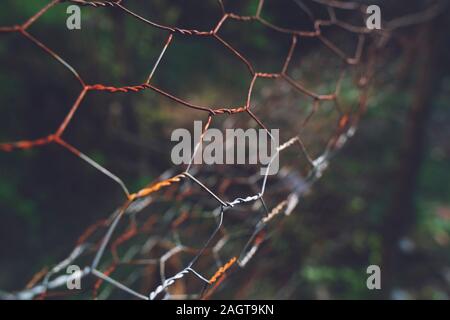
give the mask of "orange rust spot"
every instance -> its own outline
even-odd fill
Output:
[[[188,189],[184,191],[177,195],[175,198],[176,201],[180,201],[185,198],[189,196],[194,194],[195,193],[191,190]]]
[[[181,181],[181,179],[185,176],[181,175],[177,175],[177,176],[162,181],[141,190],[136,193],[129,195],[129,200],[131,201],[137,198],[139,198],[147,196],[159,190],[164,187],[172,185],[173,183]]]
[[[98,290],[103,282],[104,280],[100,278],[96,281],[96,282],[93,289],[93,298],[95,299],[97,295]],[[116,269],[116,265],[114,264],[112,264],[108,269],[103,272],[104,275],[109,276],[110,276],[112,272]]]
[[[231,182],[228,178],[227,180],[224,180],[219,187],[219,192],[221,193],[225,193],[225,192],[231,184]]]
[[[279,78],[280,76],[280,74],[278,73],[256,73],[257,78],[258,77],[265,78]]]
[[[215,115],[226,114],[233,114],[245,112],[248,109],[244,106],[239,106],[241,107],[229,108],[224,108],[214,109],[213,111]]]
[[[13,146],[10,144],[0,144],[0,150],[4,151],[5,152],[11,152],[13,150]]]
[[[115,261],[119,261],[119,258],[117,250],[118,246],[122,244],[133,237],[133,236],[137,234],[137,227],[135,223],[132,223],[130,227],[126,232],[121,235],[113,242],[111,246],[111,250],[113,257]]]
[[[88,90],[105,91],[107,91],[111,93],[121,92],[126,93],[131,91],[132,92],[137,92],[149,88],[149,84],[144,84],[132,86],[117,87],[111,86],[106,86],[102,84],[97,84],[93,85],[88,85],[84,87]]]
[[[24,140],[11,143],[8,143],[0,144],[0,150],[4,151],[9,152],[15,149],[24,149],[22,150],[28,149],[39,146],[45,145],[51,143],[54,139],[53,135],[49,135],[49,136],[42,138],[34,140]]]
[[[227,275],[225,273],[213,286],[205,295],[205,296],[200,299],[203,300],[208,300],[214,293],[225,279],[226,279]]]
[[[27,283],[26,288],[27,289],[29,289],[35,286],[48,272],[48,267],[45,267],[42,269],[32,277],[32,279]]]
[[[152,227],[153,227],[157,220],[157,217],[155,215],[151,215],[144,223],[140,229],[140,232],[147,232],[151,231]]]
[[[107,222],[108,221],[107,219],[103,219],[88,227],[85,232],[81,235],[77,241],[77,245],[79,245],[85,242],[99,227],[104,226]]]
[[[258,246],[264,241],[265,232],[262,232],[256,236],[254,243],[257,247]]]
[[[348,123],[349,117],[348,115],[343,115],[345,116],[342,116],[339,122],[339,126],[340,128],[344,128]]]
[[[183,211],[179,217],[173,221],[172,226],[172,228],[176,228],[184,222],[188,217],[189,216],[187,211]]]
[[[218,278],[222,275],[236,262],[237,258],[235,257],[232,258],[232,259],[223,266],[219,268],[215,274],[213,275],[209,281],[210,285],[211,284],[217,281]]]
[[[16,143],[16,147],[22,149],[27,149],[32,147],[33,145],[33,143],[29,141],[21,141]]]

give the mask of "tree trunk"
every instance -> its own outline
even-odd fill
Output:
[[[385,216],[382,227],[383,242],[382,251],[382,295],[386,298],[390,298],[392,290],[395,284],[395,277],[402,272],[401,268],[399,242],[411,229],[415,225],[416,216],[415,197],[420,170],[426,150],[426,140],[427,124],[432,112],[435,95],[439,87],[440,75],[438,63],[440,59],[439,50],[438,28],[437,21],[433,21],[424,26],[419,35],[421,44],[415,60],[416,70],[416,82],[412,86],[413,103],[407,117],[402,146],[401,147],[397,173],[394,175],[396,186],[393,193],[392,203]]]

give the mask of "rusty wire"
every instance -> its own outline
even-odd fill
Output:
[[[102,220],[87,228],[68,257],[52,268],[39,272],[24,290],[3,295],[7,298],[29,299],[50,297],[53,290],[63,287],[70,276],[63,272],[66,267],[87,255],[92,257],[77,277],[94,276],[97,280],[92,288],[94,296],[98,296],[99,289],[105,281],[118,289],[140,299],[171,298],[209,298],[232,271],[246,266],[251,259],[255,257],[259,247],[268,237],[267,229],[270,223],[281,215],[291,215],[302,194],[321,176],[333,154],[340,149],[356,130],[360,118],[366,108],[369,84],[372,77],[374,55],[367,46],[368,38],[374,34],[364,26],[357,26],[338,19],[335,13],[336,8],[347,10],[363,17],[366,7],[358,3],[322,0],[315,0],[328,10],[329,20],[314,19],[314,31],[292,30],[277,26],[263,18],[264,0],[260,0],[255,15],[243,16],[228,11],[222,1],[217,1],[223,14],[212,30],[185,29],[158,24],[128,9],[122,0],[115,1],[53,0],[22,24],[10,26],[0,26],[0,33],[18,33],[36,45],[70,71],[80,85],[80,91],[74,103],[56,131],[37,139],[0,143],[0,151],[9,152],[19,149],[28,149],[50,144],[56,144],[69,151],[113,180],[121,187],[125,195],[125,202],[108,218]],[[294,52],[302,38],[316,38],[335,55],[342,60],[342,75],[356,65],[364,70],[356,81],[361,95],[350,112],[339,112],[339,120],[334,133],[320,156],[314,159],[308,153],[300,135],[292,137],[279,146],[275,156],[290,148],[296,148],[305,155],[311,167],[301,186],[295,185],[271,208],[267,207],[264,197],[269,187],[268,175],[248,177],[247,182],[254,187],[256,193],[242,196],[229,201],[224,200],[196,175],[198,170],[189,165],[185,171],[177,173],[172,170],[162,175],[161,179],[135,192],[130,191],[121,179],[66,141],[63,136],[86,96],[95,92],[124,93],[131,94],[149,89],[184,107],[205,112],[208,120],[204,129],[204,133],[217,115],[245,114],[263,128],[267,130],[263,120],[254,114],[252,101],[253,91],[256,81],[262,78],[282,81],[311,100],[313,108],[304,126],[320,107],[322,102],[330,102],[336,104],[340,93],[343,76],[339,77],[333,92],[324,95],[314,92],[288,74]],[[104,7],[110,7],[134,18],[145,25],[168,32],[160,53],[147,78],[142,82],[119,87],[109,84],[88,84],[70,64],[54,51],[28,32],[30,26],[38,22],[41,16],[53,7],[64,3],[71,3],[99,10]],[[153,84],[152,79],[166,51],[174,41],[175,33],[190,38],[203,37],[212,38],[229,51],[246,66],[251,77],[245,101],[239,106],[218,106],[198,105],[183,99]],[[158,234],[152,235],[153,227],[158,221],[154,214],[141,223],[136,222],[136,214],[152,204],[162,201],[182,202],[197,192],[210,197],[216,202],[216,209],[208,212],[210,218],[214,219],[215,227],[201,247],[189,247]],[[250,61],[219,34],[226,20],[255,21],[281,34],[288,34],[292,39],[281,70],[277,73],[259,72]],[[253,203],[266,211],[255,224],[239,254],[221,258],[222,249],[236,235],[228,233],[223,225],[226,211]],[[150,291],[142,293],[125,284],[128,280],[119,281],[114,278],[114,271],[124,265],[147,265],[160,266],[160,283]],[[126,258],[119,253],[119,248],[142,234],[146,235],[145,247],[151,248],[158,246],[167,250],[157,259],[136,258],[136,253]],[[324,26],[334,26],[356,35],[358,42],[353,55],[349,56],[321,33]],[[190,274],[204,284],[201,292],[177,294],[171,291],[171,287]],[[168,277],[166,270],[168,261],[181,253],[193,255],[192,259],[177,272]],[[168,232],[175,230],[189,219],[189,213],[179,212],[170,222]],[[198,260],[204,256],[212,256],[215,261],[215,271],[211,272],[211,265],[199,272]],[[129,219],[128,227],[122,229],[120,234],[114,235],[125,216]],[[234,182],[229,180],[215,181],[223,188],[227,188]],[[93,235],[99,232],[105,232],[99,241]],[[111,253],[111,258],[105,258],[106,251]],[[367,53],[364,63],[361,58]]]

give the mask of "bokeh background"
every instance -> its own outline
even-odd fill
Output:
[[[230,279],[216,298],[345,299],[385,298],[392,299],[448,299],[450,294],[450,90],[448,25],[450,12],[444,10],[433,18],[398,28],[379,58],[367,112],[355,136],[333,160],[329,168],[273,237],[261,249],[245,271]],[[124,200],[120,188],[106,177],[58,146],[51,145],[34,149],[0,154],[0,289],[7,292],[22,289],[36,271],[65,257],[82,231],[89,225],[113,211]],[[194,119],[205,119],[194,112],[181,108],[153,91],[135,95],[92,94],[88,96],[67,131],[65,139],[122,178],[131,190],[138,190],[170,167],[170,131],[178,127],[190,127]],[[87,82],[123,85],[142,83],[159,54],[168,33],[147,26],[111,8],[82,8],[82,30],[69,31],[66,27],[66,3],[51,9],[31,27],[29,32],[67,60]],[[17,34],[0,34],[0,142],[45,136],[57,128],[79,93],[80,87],[69,72],[34,44]],[[154,78],[155,83],[188,100],[215,105],[239,105],[246,93],[249,75],[240,63],[214,41],[178,37],[166,54]],[[279,69],[290,40],[257,24],[232,22],[226,25],[222,36],[248,55],[257,67],[272,73]],[[130,1],[129,6],[152,20],[168,25],[209,30],[222,15],[215,1]],[[304,40],[292,63],[295,72],[318,91],[333,87],[337,74],[332,66],[334,57],[326,55],[317,42]],[[309,27],[296,1],[266,1],[263,13],[266,19],[284,26]],[[44,0],[3,0],[0,6],[0,25],[14,25],[26,20],[48,2]],[[385,20],[427,10],[432,1],[371,1],[380,5]],[[268,99],[274,108],[297,102],[296,97],[284,87],[260,87],[256,96]],[[372,264],[380,265],[382,272],[382,291],[371,291],[366,288],[366,267]],[[244,14],[255,12],[257,1],[225,1],[228,10]],[[351,45],[354,38],[331,30],[329,35],[343,45]],[[325,112],[315,118],[316,124],[326,134],[330,119]],[[286,112],[284,121],[300,124],[305,113]],[[310,136],[308,143],[313,150],[323,140],[319,133]],[[344,88],[343,95],[353,95]]]

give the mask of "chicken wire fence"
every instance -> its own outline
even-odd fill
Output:
[[[298,9],[305,13],[313,26],[312,30],[293,30],[276,25],[264,18],[265,2],[260,0],[253,15],[240,15],[229,10],[226,2],[216,1],[222,13],[212,30],[183,29],[154,22],[128,8],[125,0],[112,1],[53,0],[23,23],[10,26],[0,26],[0,34],[16,33],[30,41],[68,70],[78,82],[80,91],[70,110],[55,131],[46,136],[35,139],[0,143],[0,151],[9,152],[55,144],[68,151],[118,184],[123,189],[124,203],[109,216],[87,227],[68,256],[59,263],[37,273],[23,290],[1,294],[6,299],[31,299],[74,296],[81,293],[65,288],[68,282],[79,279],[88,284],[82,296],[106,299],[119,292],[121,297],[145,299],[174,299],[183,298],[206,299],[222,288],[234,272],[246,272],[246,267],[251,259],[266,259],[258,256],[258,249],[269,240],[285,218],[293,213],[301,198],[321,176],[335,153],[353,136],[366,109],[376,58],[389,34],[387,30],[369,30],[365,24],[367,6],[359,3],[328,0],[309,1],[327,12],[327,19],[317,18],[308,6],[308,1],[295,1]],[[303,96],[306,102],[299,106],[294,99],[285,102],[293,105],[284,112],[299,125],[295,128],[279,128],[292,134],[281,142],[271,160],[277,157],[283,162],[283,154],[287,152],[298,154],[295,165],[282,166],[278,174],[272,176],[253,172],[244,166],[212,166],[189,163],[183,170],[175,166],[162,174],[158,180],[134,192],[130,191],[121,178],[102,166],[65,139],[64,134],[82,106],[86,96],[100,92],[129,95],[145,91],[152,91],[174,102],[181,108],[198,110],[205,114],[204,133],[218,117],[232,118],[237,114],[245,115],[245,120],[237,125],[258,127],[267,131],[271,129],[266,123],[273,113],[268,96],[255,97],[254,91],[255,83],[264,79],[272,81],[268,88],[282,87]],[[168,34],[158,57],[148,68],[148,77],[141,82],[124,86],[102,83],[88,84],[71,64],[45,44],[45,40],[34,37],[29,30],[51,7],[76,4],[92,10],[102,10],[107,7],[135,19],[145,28],[155,28]],[[215,106],[194,104],[151,82],[161,64],[171,64],[164,59],[166,53],[179,38],[186,38],[193,42],[202,37],[213,39],[245,66],[251,77],[245,99],[240,106]],[[257,69],[246,56],[228,42],[221,34],[224,23],[233,20],[243,23],[258,23],[279,34],[289,36],[291,44],[282,60],[282,68],[276,74]],[[290,73],[294,53],[302,48],[302,41],[309,38],[317,39],[329,53],[339,60],[338,76],[331,91],[324,94],[309,88]],[[310,140],[309,127],[322,109],[327,107],[333,117],[326,143],[311,154],[305,137]],[[340,44],[324,35],[323,28],[334,28],[342,30],[355,39],[351,54],[340,48]],[[350,86],[357,93],[352,100],[342,98],[342,86]],[[80,266],[80,271],[73,273],[65,272],[70,265]],[[339,19],[336,10],[346,11],[346,20]],[[224,196],[229,189],[239,195],[232,198]],[[241,176],[235,177],[230,172],[239,172]],[[256,113],[257,105],[265,107]]]

